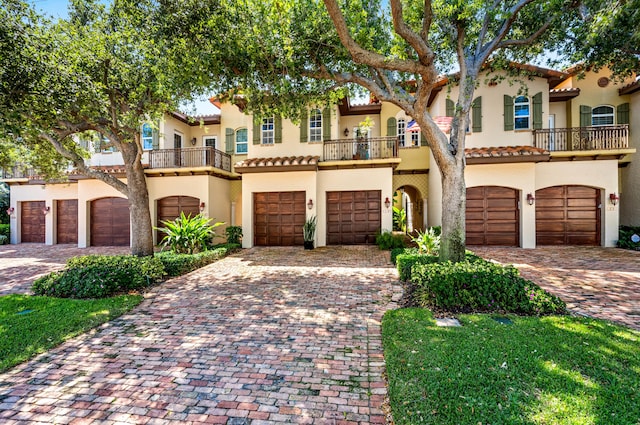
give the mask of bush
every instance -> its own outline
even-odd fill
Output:
[[[154,257],[139,257],[123,255],[111,256],[90,255],[73,258],[68,261],[65,269],[60,272],[54,272],[37,279],[31,288],[36,295],[44,295],[62,298],[76,298],[80,299],[108,297],[120,293],[143,289],[161,279],[165,274],[162,262]]]
[[[535,284],[519,276],[519,271],[512,266],[505,266],[485,261],[467,261],[456,263],[416,264],[411,275],[413,287],[414,301],[421,307],[437,308],[458,312],[490,312],[513,313],[532,315],[561,314],[566,312],[566,305],[559,298],[543,290]]]
[[[407,248],[401,251],[396,251],[396,255],[394,258],[394,251],[392,251],[392,260],[396,265],[399,275],[400,280],[407,282],[411,280],[413,266],[417,264],[431,264],[439,262],[439,257],[436,255],[431,255],[421,254],[417,248]],[[470,262],[485,261],[470,251],[466,251],[466,261]]]
[[[429,255],[439,255],[440,243],[441,238],[439,233],[433,228],[429,228],[428,230],[424,232],[417,230],[417,236],[411,238],[413,243],[417,245],[419,252]]]
[[[376,237],[376,243],[381,250],[390,250],[396,248],[402,248],[405,246],[404,235],[400,234],[394,234],[388,231],[384,231],[377,234]]]
[[[632,241],[632,236],[636,235],[640,236],[640,227],[626,226],[619,226],[619,238],[617,244],[618,247],[625,249],[636,250],[640,251],[640,241],[636,242]]]
[[[0,224],[0,235],[6,236],[7,238],[7,240],[10,236],[10,224]],[[2,211],[0,211],[0,213],[5,213]]]
[[[395,248],[391,250],[390,259],[391,257],[391,262],[395,265],[397,261],[397,257],[402,254],[417,254],[419,253],[417,248]]]
[[[163,226],[156,229],[166,234],[160,243],[164,248],[168,247],[176,253],[191,254],[198,250],[205,251],[208,242],[218,236],[214,231],[215,228],[224,224],[224,222],[219,222],[211,224],[212,219],[206,217],[201,214],[196,215],[195,217],[185,216],[184,212],[181,212],[180,216],[172,221],[162,221]]]
[[[212,263],[221,258],[226,256],[240,248],[239,244],[225,244],[207,251],[203,251],[195,254],[181,254],[170,251],[157,253],[155,257],[161,261],[168,276],[172,277],[182,275]]]
[[[0,234],[0,245],[4,245],[8,243],[9,240],[7,236],[3,235]]]
[[[225,230],[225,235],[227,242],[227,244],[240,244],[243,234],[242,227],[240,226],[228,226]]]

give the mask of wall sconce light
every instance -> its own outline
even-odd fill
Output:
[[[204,211],[205,207],[205,203],[203,202],[202,201],[199,205],[199,211],[202,212]]]
[[[48,214],[50,210],[50,206],[46,206],[42,208],[42,212],[44,215]]]
[[[195,146],[195,145],[197,141],[197,140],[194,136],[191,140],[191,145],[194,146]]]
[[[6,211],[6,212],[8,215],[12,215],[15,210],[15,208],[13,207],[9,207]]]
[[[386,197],[385,201],[384,202],[385,207],[386,207],[388,210],[391,204],[391,202],[389,198],[389,197]]]
[[[349,133],[349,129],[347,128],[345,128],[343,132],[344,136],[347,137],[348,137]]]
[[[615,206],[618,202],[620,198],[615,192],[609,195],[609,200],[611,204]]]
[[[313,203],[312,199],[309,199],[308,204],[307,202],[307,206],[309,210],[313,209],[314,204]]]
[[[527,202],[529,205],[533,205],[535,201],[535,197],[530,193],[528,193],[527,196]]]

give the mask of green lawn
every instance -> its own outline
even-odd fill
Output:
[[[383,337],[393,416],[396,424],[603,424],[640,424],[640,333],[602,321],[570,317],[510,317],[514,325],[500,324],[487,315],[463,315],[459,318],[463,326],[459,328],[442,328],[435,325],[431,312],[423,309],[403,309],[388,312],[383,319]]]
[[[66,340],[121,315],[136,306],[142,301],[142,297],[127,295],[104,299],[92,300],[79,300],[23,295],[8,295],[0,298],[0,373],[38,354],[46,351]],[[28,310],[32,311],[24,314]]]

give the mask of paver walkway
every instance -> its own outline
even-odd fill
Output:
[[[534,249],[479,247],[469,247],[475,252],[485,258],[515,265],[520,271],[522,276],[535,282],[545,289],[562,298],[570,310],[576,313],[613,321],[640,330],[640,252],[613,248],[589,247],[542,247]]]
[[[386,393],[380,326],[381,315],[401,296],[396,273],[388,261],[388,254],[373,247],[337,247],[304,251],[299,248],[264,248],[247,250],[185,276],[166,282],[152,291],[137,309],[91,333],[71,340],[57,348],[0,376],[0,423],[122,423],[133,424],[200,423],[251,424],[302,423],[346,424],[386,423],[382,408]]]

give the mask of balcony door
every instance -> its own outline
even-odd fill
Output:
[[[549,150],[554,152],[555,148],[555,131],[554,133],[555,125],[555,114],[549,114],[548,119],[548,127],[550,131],[549,134]]]
[[[182,148],[183,140],[183,135],[180,133],[175,132],[177,133],[174,133],[174,165],[180,167],[182,163],[181,156],[182,154],[180,150]]]

